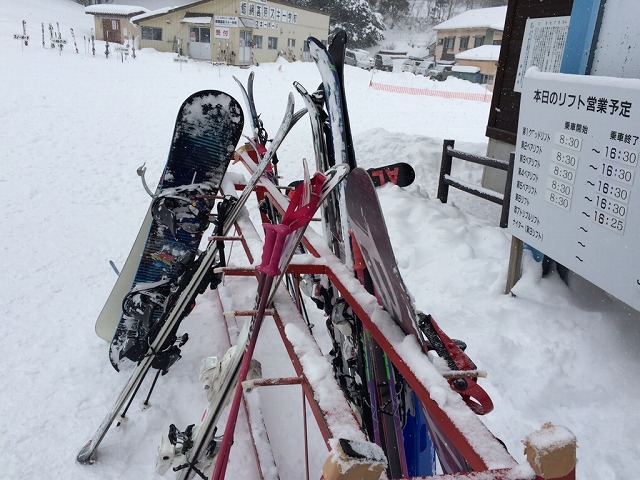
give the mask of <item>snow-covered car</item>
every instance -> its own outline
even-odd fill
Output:
[[[438,64],[428,72],[428,77],[433,80],[444,81],[450,74],[452,69],[452,65],[446,65]]]
[[[372,56],[367,52],[363,51],[363,53],[357,60],[357,66],[366,70],[371,70],[374,66],[374,60]]]
[[[374,66],[377,70],[388,71],[390,72],[393,71],[393,58],[388,55],[376,54],[374,58]]]
[[[428,73],[435,65],[433,61],[424,60],[417,66],[414,73],[418,75],[428,76]]]
[[[354,50],[346,49],[345,52],[345,56],[344,63],[347,65],[356,66],[357,62],[356,53]]]
[[[403,62],[402,66],[401,71],[404,72],[416,73],[416,69],[421,62],[421,60],[417,59],[408,59]]]
[[[346,49],[345,54],[345,64],[355,66],[362,68],[366,70],[370,70],[373,66],[373,60],[369,53],[365,50],[356,50]]]

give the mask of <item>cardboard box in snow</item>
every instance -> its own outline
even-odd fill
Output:
[[[331,452],[322,469],[324,480],[378,480],[385,468],[387,461],[383,451],[379,446],[373,443],[340,439],[330,439]]]
[[[530,465],[538,476],[545,479],[559,479],[566,478],[576,469],[576,437],[567,428],[546,423],[537,431],[527,436],[523,442],[525,446],[525,454]]]

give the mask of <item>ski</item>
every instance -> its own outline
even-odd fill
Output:
[[[391,477],[407,476],[410,471],[422,474],[431,474],[432,470],[421,470],[407,463],[407,455],[404,449],[404,437],[411,435],[411,431],[403,432],[407,399],[404,394],[404,382],[384,353],[367,332],[363,330],[361,323],[346,304],[330,288],[327,303],[333,303],[330,316],[331,322],[327,322],[334,344],[334,367],[346,393],[355,405],[359,403],[367,432],[384,449],[388,459],[388,472]],[[335,162],[347,162],[353,169],[356,165],[345,96],[343,61],[347,38],[345,32],[340,31],[334,37],[328,49],[316,39],[309,38],[308,42],[310,53],[319,69],[322,79],[321,91],[327,111],[328,127],[325,132],[329,152]],[[339,253],[334,250],[348,267],[355,267],[355,254],[348,243],[349,215],[346,207],[344,191],[340,191],[335,201],[335,210],[341,232],[332,225],[329,239],[340,245]],[[380,185],[386,180],[383,171],[374,171],[373,176],[378,177]],[[400,171],[388,169],[390,179]],[[401,178],[408,183],[414,179]],[[336,54],[337,62],[331,57]],[[367,385],[362,384],[365,377]],[[374,293],[371,285],[369,291]]]
[[[59,48],[59,52],[61,55],[63,48],[63,47],[66,43],[66,40],[63,40],[61,34],[59,22],[56,22],[57,28],[57,40],[56,40]]]
[[[243,326],[236,343],[220,361],[210,361],[209,365],[214,365],[214,375],[204,374],[208,390],[208,406],[201,422],[195,430],[192,425],[176,436],[177,428],[172,425],[168,436],[160,450],[165,458],[159,458],[159,473],[165,473],[170,466],[166,459],[172,457],[178,480],[187,480],[197,474],[204,478],[203,472],[217,456],[213,478],[220,479],[224,477],[242,394],[242,381],[246,379],[249,372],[253,351],[265,310],[271,304],[276,290],[300,242],[306,226],[319,206],[327,196],[344,178],[348,171],[348,166],[337,166],[323,174],[317,172],[308,185],[302,184],[298,186],[280,224],[264,223],[265,239],[261,264],[257,269],[260,274],[254,314]],[[214,438],[221,413],[233,395],[233,402],[221,444]]]
[[[360,322],[343,300],[337,298],[337,294],[332,291],[331,296],[335,304],[331,309],[331,329],[335,343],[334,352],[340,374],[357,380],[346,388],[352,397],[363,395],[366,390],[360,379],[368,378],[368,399],[354,402],[369,406],[369,418],[362,418],[369,433],[373,430],[375,439],[383,449],[388,459],[388,471],[391,478],[405,476],[407,472],[402,449],[402,430],[398,420],[399,410],[394,406],[389,414],[384,408],[396,401],[396,386],[390,371],[383,364],[385,360],[376,344],[367,344],[369,336],[365,335]],[[309,51],[317,66],[322,79],[322,91],[328,119],[327,141],[335,163],[346,163],[352,167],[356,166],[355,154],[350,137],[343,83],[343,68],[336,65],[327,49],[318,39],[308,38]],[[340,245],[338,255],[348,268],[354,268],[353,254],[349,244],[349,223],[344,190],[336,192],[333,201],[336,226],[331,225],[331,238]],[[346,33],[340,31],[334,38],[338,45],[329,49],[341,53],[346,47]],[[370,388],[375,383],[375,389]]]
[[[399,273],[380,206],[373,183],[368,173],[362,169],[355,169],[350,176],[346,192],[346,200],[351,226],[376,292],[383,306],[406,335],[415,335],[425,352],[433,350],[446,361],[452,371],[463,374],[449,380],[452,389],[457,392],[475,413],[484,414],[490,412],[494,407],[488,395],[477,383],[477,368],[464,352],[462,342],[455,342],[445,335],[432,317],[415,311],[411,298]],[[437,431],[425,412],[441,463],[446,473],[454,473],[464,471],[464,460],[461,454],[455,451],[442,432]]]
[[[400,187],[405,187],[411,185],[415,179],[415,172],[413,168],[409,163],[402,162],[366,169],[376,187],[383,186],[389,183],[394,184]]]
[[[250,142],[256,150],[261,148],[265,148],[269,140],[267,132],[257,112],[254,96],[253,97],[254,72],[251,72],[248,78],[246,89],[237,77],[233,76],[241,91],[248,111],[252,134]],[[277,185],[277,168],[278,160],[276,154],[271,160],[271,164],[268,168],[267,172],[273,182]],[[290,129],[305,115],[307,110],[303,108],[295,113],[291,122]]]
[[[22,35],[16,34],[13,35],[13,38],[16,39],[21,40],[22,43],[23,41],[24,46],[28,46],[29,38],[26,31],[26,22],[24,19],[22,22],[22,27],[23,31]]]
[[[78,47],[76,41],[75,33],[73,28],[70,28],[70,31],[73,41],[76,52],[77,53],[79,53]]]
[[[212,269],[219,255],[220,242],[210,241],[206,249],[196,260],[190,280],[167,312],[161,327],[149,349],[147,355],[137,363],[128,381],[93,436],[81,450],[76,458],[78,462],[84,464],[94,463],[96,450],[116,418],[124,418],[123,408],[131,402],[145,376],[152,367],[157,353],[175,333],[183,317],[198,294],[203,292],[209,284],[217,280]],[[218,215],[215,235],[225,236],[235,223],[256,184],[289,130],[294,119],[294,96],[290,94],[283,121],[267,152],[262,156],[254,172],[240,196],[221,203],[218,208]]]
[[[55,37],[52,23],[49,23],[49,27],[50,39],[50,48],[53,49],[55,48]]]

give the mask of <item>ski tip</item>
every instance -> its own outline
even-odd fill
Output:
[[[94,450],[92,447],[92,440],[89,440],[85,445],[80,451],[76,459],[78,463],[87,465],[92,464],[96,461],[93,457]]]

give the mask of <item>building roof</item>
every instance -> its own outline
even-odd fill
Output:
[[[197,1],[192,1],[188,3],[183,2],[178,6],[161,8],[153,11],[146,11],[143,13],[132,18],[131,20],[134,24],[139,21],[148,19],[160,16],[182,10],[185,10],[201,4],[212,3],[216,0],[199,0]],[[326,13],[309,7],[303,7],[293,4],[286,0],[272,0],[271,3],[289,6],[298,9],[329,16]]]
[[[499,59],[501,45],[483,45],[478,47],[459,53],[455,55],[456,60],[470,60],[493,61],[498,61]]]
[[[433,27],[434,30],[447,30],[460,29],[483,28],[489,28],[502,31],[504,29],[507,7],[497,7],[469,10]]]
[[[113,0],[114,3],[121,5],[133,5],[143,7],[149,10],[153,10],[168,7],[174,7],[190,3],[193,3],[194,0]]]
[[[148,12],[148,9],[137,6],[124,5],[104,4],[98,4],[85,7],[85,14],[99,15],[102,14],[128,16],[142,14]]]

